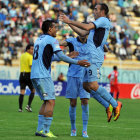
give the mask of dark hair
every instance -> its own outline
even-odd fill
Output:
[[[105,11],[105,15],[108,15],[109,11],[109,10],[108,6],[104,3],[99,3],[100,6],[101,4],[101,9],[99,10],[104,10]]]
[[[46,34],[48,32],[49,28],[53,26],[54,25],[52,24],[57,22],[51,19],[46,19],[48,20],[43,21],[42,28],[43,33]]]
[[[25,51],[29,50],[33,45],[34,47],[34,44],[28,44],[26,47]]]
[[[117,66],[113,66],[113,70],[117,70]]]

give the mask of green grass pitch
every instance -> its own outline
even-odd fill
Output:
[[[92,98],[89,101],[90,111],[88,127],[88,130],[89,140],[140,140],[140,100],[121,99],[120,101],[122,101],[123,105],[121,112],[120,118],[115,122],[114,123],[113,118],[109,124],[107,121],[107,119],[104,107],[103,107]],[[32,106],[33,112],[31,113],[24,110],[24,112],[20,113],[18,111],[18,96],[10,96],[0,95],[0,140],[33,140],[54,139],[52,138],[48,138],[36,137],[34,134],[36,130],[37,124],[37,119],[38,111],[40,107],[42,102],[40,100],[38,96],[36,96],[33,102]],[[69,100],[64,98],[65,97],[56,97],[56,101],[53,120],[51,127],[51,131],[56,135],[58,136],[57,140],[81,140],[85,139],[81,137],[82,129],[82,114],[80,102],[79,98],[78,98],[76,123],[77,131],[77,136],[75,137],[70,137],[70,124],[68,111],[69,105]],[[24,107],[26,106],[28,98],[28,96],[24,96]]]

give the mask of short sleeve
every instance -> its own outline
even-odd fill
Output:
[[[54,39],[52,42],[53,52],[61,51],[61,48],[60,48],[58,40]]]
[[[103,17],[101,17],[99,18],[92,23],[94,24],[96,28],[110,28],[110,22],[107,18]]]

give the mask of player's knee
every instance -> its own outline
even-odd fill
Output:
[[[87,105],[88,103],[88,99],[81,99],[81,105]]]
[[[45,117],[52,117],[53,115],[53,111],[49,110],[45,112]]]
[[[55,105],[55,100],[49,100],[48,99],[47,104],[53,108]]]
[[[21,95],[24,95],[25,94],[25,90],[23,89],[21,89],[20,92]]]
[[[97,91],[97,90],[99,87],[98,82],[96,81],[94,82],[90,82],[89,85],[90,90],[92,90]]]
[[[71,107],[76,107],[77,103],[77,101],[75,100],[70,100],[70,103]]]

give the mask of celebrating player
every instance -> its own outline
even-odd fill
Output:
[[[54,84],[51,78],[50,72],[51,70],[51,62],[55,53],[60,60],[66,61],[65,62],[79,65],[87,67],[90,66],[90,62],[89,64],[86,60],[75,60],[63,54],[62,50],[60,48],[58,41],[55,39],[57,30],[56,29],[56,25],[54,21],[50,19],[47,20],[42,23],[42,27],[43,35],[39,36],[34,45],[33,64],[32,63],[31,75],[31,79],[34,86],[37,92],[40,97],[40,99],[44,101],[40,109],[38,117],[38,126],[37,131],[35,134],[36,136],[49,137],[57,137],[49,130],[50,128],[53,117],[53,113],[55,102],[55,95]]]
[[[89,47],[88,48],[89,52],[88,57],[89,55],[89,59],[88,59],[91,64],[91,66],[87,68],[85,68],[84,77],[84,81],[83,85],[85,90],[86,90],[92,94],[98,94],[103,98],[110,104],[113,106],[114,112],[114,121],[115,121],[119,118],[120,114],[121,106],[122,108],[122,104],[121,102],[117,102],[106,90],[106,89],[101,86],[99,86],[97,81],[98,79],[100,67],[101,67],[104,60],[104,46],[108,37],[110,28],[111,28],[111,24],[108,18],[107,17],[109,10],[108,6],[104,3],[100,3],[96,5],[94,9],[94,15],[95,21],[92,22],[87,24],[82,23],[75,21],[70,20],[65,14],[61,13],[59,20],[60,20],[66,23],[76,32],[81,36],[83,36],[87,34],[89,34],[88,36],[87,43]],[[110,115],[110,119],[111,117],[113,115]]]

